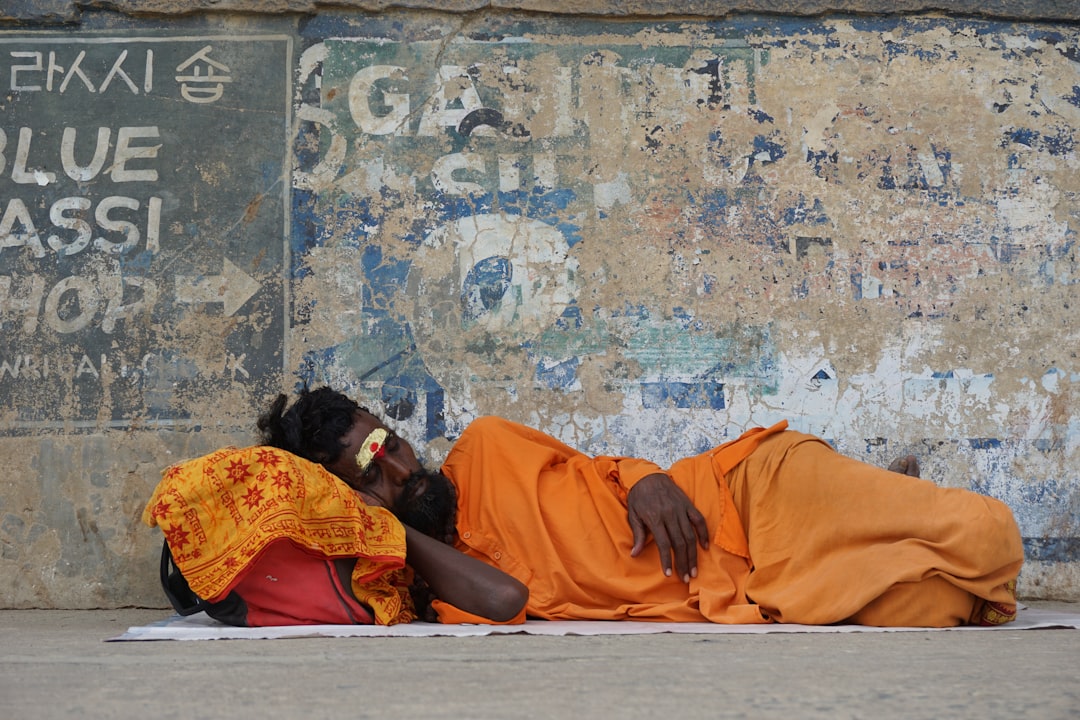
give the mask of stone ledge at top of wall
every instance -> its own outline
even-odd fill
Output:
[[[79,10],[76,3],[69,0],[5,0],[0,6],[0,22],[20,21],[26,23],[40,24],[71,23],[77,21],[79,17]]]
[[[137,16],[160,15],[187,15],[208,12],[252,12],[263,14],[309,13],[324,11],[382,12],[396,10],[428,10],[452,13],[480,11],[519,11],[612,18],[670,16],[715,18],[744,13],[761,13],[797,16],[836,14],[876,14],[945,13],[951,15],[1020,20],[1080,21],[1080,3],[1070,0],[792,0],[780,3],[775,0],[625,0],[615,3],[604,0],[29,0],[5,0],[0,7],[0,23],[16,23],[25,25],[78,24],[83,10],[104,9]]]

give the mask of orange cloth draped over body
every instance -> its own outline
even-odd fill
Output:
[[[272,447],[259,446],[240,449],[230,447],[168,468],[141,517],[147,525],[161,527],[178,568],[196,594],[212,603],[226,597],[274,542],[287,541],[318,559],[356,559],[350,582],[355,599],[373,611],[377,625],[410,622],[415,616],[407,585],[411,575],[405,566],[406,545],[403,525],[386,509],[366,505],[350,487],[320,465]]]
[[[661,573],[657,546],[651,541],[637,558],[631,558],[632,533],[627,520],[626,495],[638,480],[661,469],[649,461],[617,457],[589,457],[538,431],[492,416],[473,421],[450,451],[442,469],[458,488],[458,548],[515,576],[529,587],[528,616],[548,619],[637,620],[733,623],[783,622],[825,624],[843,621],[890,625],[942,625],[1007,618],[1016,608],[1009,586],[1022,564],[1021,538],[1008,508],[998,501],[961,490],[945,489],[841,456],[818,439],[786,430],[786,422],[753,430],[706,453],[676,462],[667,472],[705,516],[711,536],[709,550],[698,549],[698,575],[687,584]]]
[[[963,489],[940,487],[929,481],[901,475],[842,456],[817,437],[788,431],[767,440],[728,476],[736,507],[746,527],[754,566],[746,591],[777,621],[811,624],[843,622],[884,626],[951,626],[968,623],[989,625],[1012,621],[1016,612],[1015,583],[1023,561],[1022,538],[1009,507],[998,500]]]

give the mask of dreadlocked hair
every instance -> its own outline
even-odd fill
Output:
[[[325,386],[311,391],[304,387],[291,407],[287,407],[289,398],[284,394],[279,394],[267,412],[259,417],[257,423],[261,444],[276,447],[314,462],[325,465],[333,463],[339,458],[344,447],[340,439],[353,426],[356,412],[367,410],[345,395]]]

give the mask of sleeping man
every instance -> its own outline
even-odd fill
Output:
[[[376,623],[438,617],[443,622],[516,622],[524,618],[739,623],[852,623],[883,626],[944,626],[1006,623],[1015,616],[1015,584],[1023,559],[1021,537],[1009,508],[993,498],[919,479],[916,460],[908,456],[884,470],[840,455],[820,439],[786,429],[786,423],[752,430],[732,441],[663,469],[644,459],[585,455],[541,432],[495,417],[478,418],[465,429],[438,472],[423,469],[411,446],[370,412],[329,387],[301,393],[291,407],[282,395],[259,421],[263,445],[250,451],[277,452],[308,469],[323,470],[342,496],[358,496],[356,528],[377,520],[386,538],[399,530],[406,541],[398,555],[352,544],[334,557],[350,600],[367,609],[389,597],[399,614],[373,612]],[[171,541],[172,554],[197,595],[211,601],[225,597],[238,578],[277,574],[236,572],[225,584],[203,587],[196,568]],[[152,500],[145,517],[149,523],[183,529],[183,512],[154,513]]]

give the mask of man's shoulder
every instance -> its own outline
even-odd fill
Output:
[[[464,462],[470,462],[480,456],[485,456],[492,452],[492,448],[501,448],[517,446],[515,438],[520,436],[519,429],[525,428],[502,417],[486,415],[477,417],[468,424],[454,442],[444,462],[443,470]]]
[[[455,444],[454,449],[494,444],[500,447],[504,453],[553,453],[563,458],[580,453],[548,433],[503,417],[490,415],[478,417],[467,426]]]
[[[481,415],[472,420],[468,425],[466,430],[473,429],[481,429],[490,426],[519,426],[524,427],[514,421],[508,419],[497,415]]]
[[[468,438],[482,437],[495,434],[522,434],[522,432],[536,432],[527,427],[502,417],[493,415],[485,415],[474,418],[463,430],[458,442]]]

